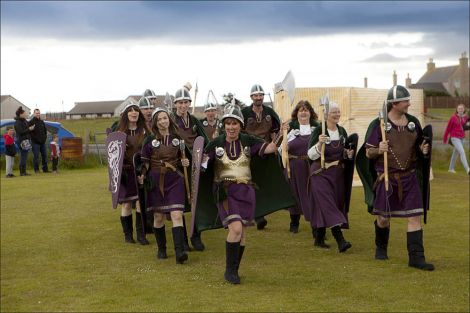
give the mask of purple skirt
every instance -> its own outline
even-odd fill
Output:
[[[254,219],[256,203],[255,191],[252,185],[231,183],[227,189],[227,199],[217,204],[220,219],[224,227],[227,229],[229,224],[235,221],[241,221],[244,226],[250,226],[254,225]]]
[[[422,215],[424,211],[423,206],[422,197],[417,178],[416,173],[411,173],[408,175],[400,178],[402,189],[402,201],[399,200],[398,183],[393,177],[393,173],[389,173],[389,185],[388,196],[386,196],[385,185],[385,181],[383,180],[379,183],[375,191],[374,209],[373,209],[372,214],[387,217],[409,217]]]
[[[184,179],[176,172],[170,171],[165,174],[164,181],[163,196],[160,190],[159,184],[160,178],[160,172],[155,170],[150,170],[148,178],[151,180],[154,187],[147,192],[147,211],[152,211],[155,213],[167,213],[173,211],[183,211],[185,206],[185,190]]]
[[[119,205],[120,204],[137,200],[138,198],[137,183],[135,175],[135,172],[133,168],[129,168],[131,169],[124,169],[123,171],[123,175],[125,172],[126,176],[125,174],[126,179],[121,178],[121,182],[119,190],[118,201]]]
[[[343,227],[347,227],[347,215],[344,211],[344,181],[343,168],[340,166],[334,166],[325,170],[318,174],[314,174],[310,177],[309,186],[310,198],[312,202],[311,218],[310,221],[312,227],[319,228],[323,227],[330,228],[337,225],[341,225]],[[316,162],[312,164],[311,171],[313,172],[319,168],[319,164]]]
[[[290,159],[289,161],[291,172],[291,177],[289,182],[292,192],[296,199],[297,205],[289,208],[290,214],[297,215],[303,214],[306,220],[310,222],[311,203],[308,197],[308,190],[307,186],[309,177],[309,166],[307,160],[295,159]],[[287,171],[285,171],[286,178],[287,180]]]

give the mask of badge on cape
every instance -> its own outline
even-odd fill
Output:
[[[172,145],[176,147],[180,145],[180,140],[176,138],[175,137],[172,141]]]
[[[245,155],[249,157],[251,152],[251,151],[250,147],[244,147],[243,151]]]
[[[225,152],[224,148],[220,147],[217,147],[215,150],[216,156],[220,158],[221,157],[225,154]]]
[[[416,127],[415,123],[411,121],[412,122],[409,122],[407,126],[408,130],[412,132],[414,131]]]
[[[300,135],[300,130],[299,129],[295,129],[294,128],[293,133],[296,137]]]
[[[310,129],[311,133],[314,131],[315,127],[316,126],[311,126]]]
[[[267,115],[265,118],[267,122],[270,122],[272,118],[271,117],[270,115]]]
[[[159,141],[155,139],[154,138],[151,143],[153,147],[158,148],[160,145],[160,141]]]
[[[329,145],[331,142],[331,141],[330,137],[327,137],[325,143],[325,144]]]
[[[221,122],[219,122],[218,127],[221,128],[223,127],[223,123]]]
[[[207,120],[204,120],[203,122],[203,126],[207,127],[209,125]]]
[[[385,126],[385,131],[387,132],[391,132],[389,131],[393,128],[392,127],[391,123],[387,122]]]

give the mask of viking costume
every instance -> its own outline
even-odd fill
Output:
[[[175,122],[178,127],[178,134],[184,141],[189,150],[192,151],[193,144],[196,137],[201,136],[205,139],[205,143],[209,142],[208,138],[205,132],[201,122],[195,117],[188,112],[187,111],[186,118],[179,116],[175,113],[173,116]],[[188,89],[184,87],[177,90],[173,102],[175,103],[182,100],[186,100],[191,101],[191,97]],[[203,251],[205,247],[200,237],[200,232],[196,230],[191,238],[191,242],[194,248],[199,251]],[[190,250],[187,244],[187,235],[185,219],[183,217],[185,231],[185,235],[186,249]]]
[[[186,194],[181,162],[181,137],[170,134],[162,137],[153,135],[146,138],[142,150],[142,158],[144,165],[145,183],[147,191],[147,212],[165,214],[174,211],[179,211],[183,212],[185,208]],[[173,239],[175,250],[175,255],[177,263],[182,263],[187,260],[187,255],[184,249],[184,228],[181,226],[172,228]],[[159,228],[153,227],[157,244],[157,257],[160,259],[166,259],[166,241],[165,226]],[[159,112],[166,111],[159,108],[153,112],[154,119]]]
[[[310,167],[309,174],[309,193],[311,204],[310,220],[315,241],[314,245],[323,248],[330,248],[324,241],[325,239],[326,228],[331,228],[331,231],[338,245],[339,252],[344,252],[351,247],[351,243],[345,240],[342,233],[341,228],[349,228],[348,221],[349,202],[352,180],[346,179],[345,172],[345,167],[354,168],[354,159],[349,160],[346,153],[348,135],[344,128],[338,125],[336,132],[326,128],[325,133],[330,139],[325,144],[325,164],[324,168],[321,167],[320,152],[316,145],[322,132],[322,126],[316,127],[310,138],[308,155],[313,161]]]
[[[198,197],[198,203],[195,218],[195,223],[200,231],[222,227],[227,228],[230,223],[239,221],[245,226],[251,226],[255,217],[262,216],[290,206],[294,204],[294,200],[288,191],[289,189],[280,167],[276,169],[268,168],[269,164],[258,161],[266,157],[264,152],[268,144],[260,138],[240,132],[238,139],[231,142],[226,141],[228,136],[224,133],[213,140],[205,147],[205,153],[208,157],[207,169],[201,176]],[[230,242],[226,241],[226,268],[225,279],[232,283],[239,283],[238,269],[245,247],[238,242]],[[227,106],[222,120],[229,118],[237,119],[243,126],[243,119],[238,106]]]
[[[403,114],[407,121],[407,126],[397,126],[392,121],[388,121],[385,126],[386,136],[388,143],[388,191],[386,191],[384,176],[384,159],[383,154],[379,154],[379,143],[383,141],[379,117],[372,121],[367,130],[365,142],[358,154],[357,170],[364,186],[365,198],[369,213],[387,218],[394,217],[410,217],[423,215],[428,208],[428,201],[422,199],[429,199],[428,188],[423,189],[423,172],[427,170],[423,165],[429,156],[422,153],[420,147],[423,142],[423,131],[417,118],[409,114]],[[435,269],[432,265],[425,262],[424,251],[422,237],[423,232],[422,229],[407,233],[409,260],[409,265],[415,267],[428,270]],[[374,221],[375,227],[376,259],[388,259],[387,250],[390,227],[382,228]],[[389,91],[387,99],[389,108],[394,103],[411,100],[409,92],[404,86],[394,86]]]
[[[309,159],[307,154],[310,137],[312,132],[319,124],[314,119],[310,119],[310,123],[307,125],[300,125],[298,121],[292,121],[289,123],[288,144],[288,152],[290,171],[290,176],[289,183],[296,200],[297,205],[289,208],[290,218],[291,216],[290,231],[294,233],[298,232],[300,216],[303,214],[306,220],[310,222],[310,202],[308,197],[309,163]]]
[[[279,117],[272,108],[262,104],[263,109],[260,115],[256,114],[253,110],[253,104],[240,110],[242,111],[244,122],[244,129],[246,133],[259,137],[269,143],[272,141],[271,134],[279,132],[281,123]],[[260,94],[264,95],[264,89],[259,85],[255,84],[251,89],[250,96]],[[266,220],[263,216],[259,216],[256,221],[258,229],[263,229],[267,224]],[[273,158],[269,158],[268,162],[278,162],[278,160]]]

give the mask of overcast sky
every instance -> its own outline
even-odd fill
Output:
[[[70,2],[66,1],[40,2],[1,1],[1,95],[10,94],[31,108],[39,107],[43,111],[71,110],[75,102],[124,99],[129,95],[139,95],[148,87],[158,94],[173,93],[187,81],[200,86],[196,104],[201,105],[205,102],[208,90],[212,89],[221,102],[223,93],[232,92],[245,102],[249,102],[249,90],[253,84],[258,83],[271,93],[275,82],[281,81],[287,71],[292,70],[298,87],[363,87],[363,77],[368,77],[370,88],[389,88],[392,83],[392,72],[397,71],[399,83],[403,84],[408,72],[415,83],[425,72],[427,60],[432,56],[437,67],[457,64],[461,53],[469,50],[469,1],[435,1],[401,2],[358,1],[338,2],[268,2],[226,2],[199,1],[183,2],[123,2]]]

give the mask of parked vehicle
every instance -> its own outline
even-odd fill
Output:
[[[46,125],[47,131],[47,139],[46,143],[47,147],[52,139],[52,134],[57,134],[59,139],[59,146],[62,142],[62,138],[75,137],[73,133],[66,129],[58,122],[44,121]],[[7,127],[13,127],[15,123],[15,119],[2,119],[0,122],[0,134],[3,136],[0,136],[0,154],[5,154],[4,140],[3,135],[6,131]],[[16,144],[16,135],[15,137],[15,146]]]

